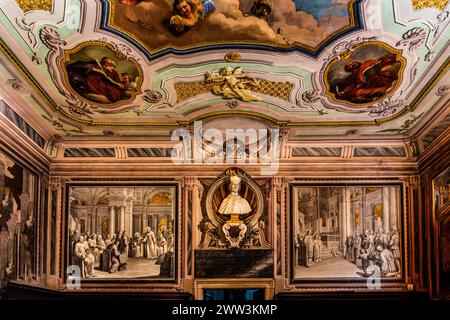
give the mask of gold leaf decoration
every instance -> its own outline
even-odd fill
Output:
[[[414,10],[418,10],[426,8],[434,8],[440,11],[442,11],[448,3],[449,0],[412,0],[413,8]]]
[[[224,60],[228,62],[238,62],[242,59],[241,58],[240,54],[234,53],[229,53],[225,55]]]
[[[31,11],[34,10],[40,10],[45,11],[52,12],[53,8],[53,0],[16,0],[16,2],[21,9],[25,12]]]
[[[259,86],[251,89],[253,92],[275,97],[286,101],[290,101],[289,98],[295,84],[288,82],[279,82],[271,81],[263,79],[258,79],[259,83]],[[177,102],[185,101],[186,100],[197,95],[204,94],[212,91],[215,84],[213,83],[207,83],[204,81],[199,82],[181,82],[175,84],[175,90],[177,94]]]

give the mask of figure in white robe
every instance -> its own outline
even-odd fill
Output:
[[[307,266],[308,266],[312,263],[313,259],[313,240],[314,242],[312,235],[310,234],[310,230],[307,230],[307,232],[303,239],[303,242],[306,247],[307,259]]]
[[[144,256],[148,259],[156,259],[157,257],[156,242],[156,238],[154,233],[149,227],[148,230],[145,236],[144,242],[145,250]]]
[[[320,240],[320,236],[316,235],[314,240],[313,243],[313,261],[317,263],[322,261],[322,241]]]

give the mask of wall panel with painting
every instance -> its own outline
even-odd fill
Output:
[[[177,278],[178,216],[178,185],[171,183],[159,184],[119,185],[70,185],[66,187],[67,219],[66,265],[72,277],[81,277],[82,281],[87,283],[127,281],[132,282],[173,282]]]
[[[291,274],[294,283],[312,284],[343,283],[362,286],[376,278],[375,284],[399,283],[404,282],[405,267],[403,235],[403,189],[401,184],[330,184],[326,185],[302,184],[292,184],[291,189],[291,260]]]
[[[38,238],[37,225],[39,221],[38,208],[39,203],[38,196],[39,180],[38,175],[28,170],[18,161],[5,152],[0,151],[0,194],[1,198],[0,211],[0,288],[6,286],[9,280],[14,280],[26,284],[37,284],[39,280],[38,247]]]
[[[433,179],[433,213],[437,222],[438,232],[438,260],[437,262],[439,271],[437,275],[439,283],[440,291],[441,296],[449,298],[450,294],[450,167]]]

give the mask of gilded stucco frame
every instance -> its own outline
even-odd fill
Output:
[[[131,103],[141,92],[141,88],[144,80],[143,70],[135,58],[126,55],[118,50],[119,49],[108,42],[98,41],[86,41],[88,42],[83,42],[70,49],[64,50],[63,56],[60,58],[59,67],[63,76],[62,77],[63,86],[72,94],[77,96],[83,101],[90,105],[94,105],[97,111],[107,113],[122,111],[123,107],[128,108],[127,104]],[[118,101],[114,103],[99,103],[88,99],[77,93],[70,83],[68,76],[66,67],[71,61],[70,56],[77,53],[83,49],[89,47],[93,47],[97,46],[104,47],[112,52],[118,60],[127,61],[133,64],[138,74],[139,80],[136,86],[136,92],[133,93],[130,98]]]

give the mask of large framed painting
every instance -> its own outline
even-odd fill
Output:
[[[175,281],[176,275],[178,236],[177,218],[178,202],[178,184],[159,184],[131,185],[69,185],[66,190],[67,212],[67,251],[66,262],[69,277],[80,277],[82,282],[110,281],[165,282]]]
[[[366,282],[370,285],[386,282],[398,282],[403,280],[404,266],[402,232],[403,228],[402,217],[402,184],[374,185],[370,184],[364,185],[315,185],[293,184],[291,188],[291,255],[292,277],[293,281],[310,282]]]
[[[440,283],[443,283],[450,273],[450,168],[448,168],[432,180],[433,190],[433,208],[434,214],[437,224],[436,228],[439,228],[439,250],[441,274],[442,279]]]
[[[0,194],[1,198],[0,207],[0,288],[6,285],[8,281],[13,280],[24,283],[31,284],[38,282],[37,275],[36,253],[37,251],[36,232],[38,200],[37,192],[39,185],[39,181],[38,176],[28,170],[18,161],[0,150]]]

